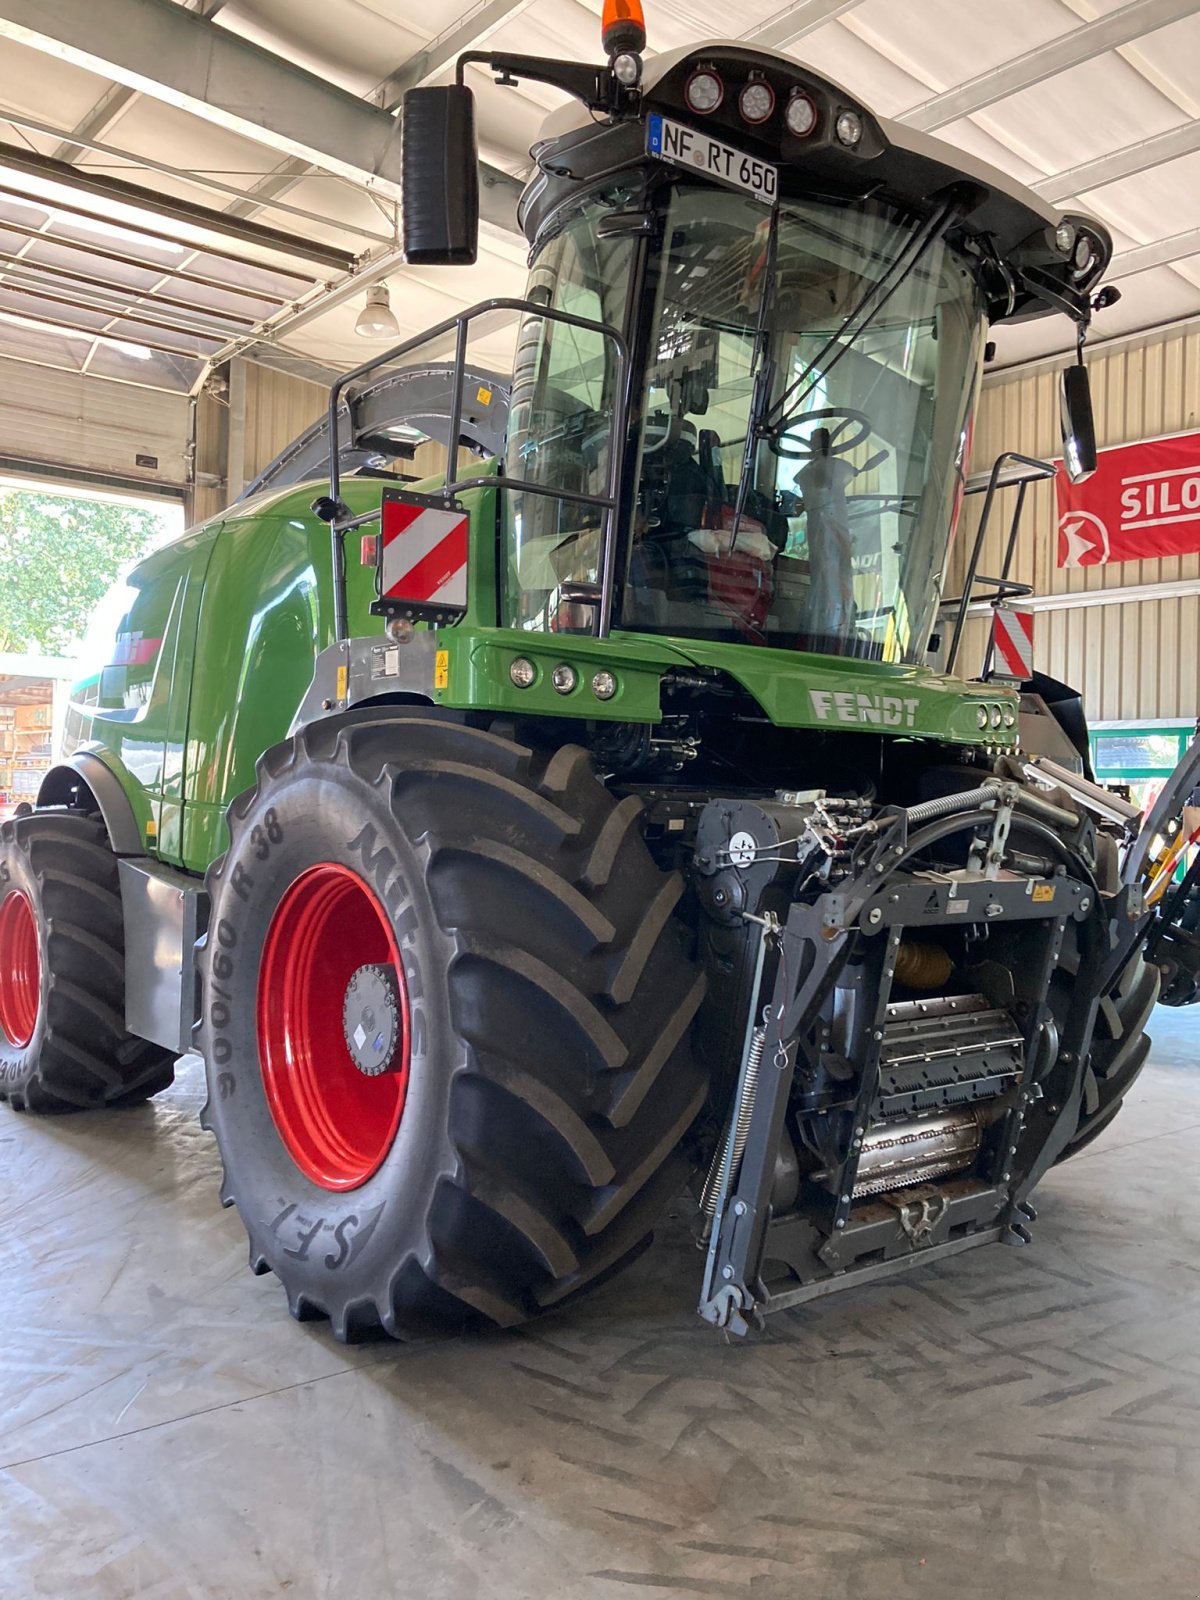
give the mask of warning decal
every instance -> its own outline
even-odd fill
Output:
[[[469,516],[465,513],[385,500],[381,510],[382,540],[380,599],[446,608],[465,608],[467,601],[467,567]]]
[[[994,611],[993,640],[995,655],[994,669],[998,674],[1023,682],[1033,676],[1033,613],[1028,610],[999,605]]]

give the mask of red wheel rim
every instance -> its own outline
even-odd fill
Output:
[[[37,1023],[41,994],[41,956],[36,919],[29,897],[18,889],[9,892],[0,903],[0,1029],[13,1047],[24,1048],[30,1043]]]
[[[265,941],[258,985],[257,1020],[260,1063],[271,1116],[290,1157],[309,1179],[326,1190],[358,1188],[379,1168],[393,1143],[404,1109],[410,1062],[409,1005],[401,961],[392,928],[378,899],[354,871],[328,862],[311,867],[291,883],[274,912]],[[343,1008],[348,984],[360,967],[372,964],[393,969],[399,1001],[400,1031],[391,1068],[377,1076],[369,1077],[355,1066],[344,1035]]]

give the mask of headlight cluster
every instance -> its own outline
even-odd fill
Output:
[[[1011,730],[1016,726],[1017,716],[1015,708],[1010,704],[988,704],[978,703],[976,709],[976,719],[978,728],[982,731],[990,729],[997,730],[1001,728]]]
[[[714,64],[705,64],[695,67],[684,85],[684,100],[689,110],[698,116],[708,116],[716,112],[725,102],[727,93],[726,84]],[[777,89],[760,73],[753,73],[737,92],[736,101],[741,120],[751,127],[758,127],[770,120],[777,108]],[[804,89],[796,87],[791,90],[783,109],[783,120],[788,131],[796,138],[807,138],[816,131],[820,119],[816,102]],[[864,134],[863,118],[857,110],[845,108],[833,113],[833,131],[839,143],[852,149],[859,144]]]
[[[580,676],[576,668],[569,663],[561,662],[553,667],[549,674],[550,683],[557,693],[564,696],[570,695],[579,687]],[[510,681],[519,689],[529,689],[537,682],[539,674],[536,664],[527,657],[515,657],[509,664]],[[619,683],[615,674],[606,669],[599,669],[592,675],[590,682],[591,691],[598,700],[605,701],[612,699],[618,693]]]

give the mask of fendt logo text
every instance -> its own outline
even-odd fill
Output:
[[[919,700],[915,698],[905,698],[857,692],[837,692],[810,690],[810,700],[817,719],[823,722],[834,720],[846,724],[913,727]]]

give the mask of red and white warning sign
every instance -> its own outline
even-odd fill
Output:
[[[994,606],[993,639],[994,655],[993,670],[996,675],[1023,682],[1033,675],[1033,650],[1034,618],[1032,610],[1007,605]]]
[[[381,508],[382,548],[380,590],[380,600],[447,609],[466,609],[469,515],[460,511],[438,509],[385,498]]]

